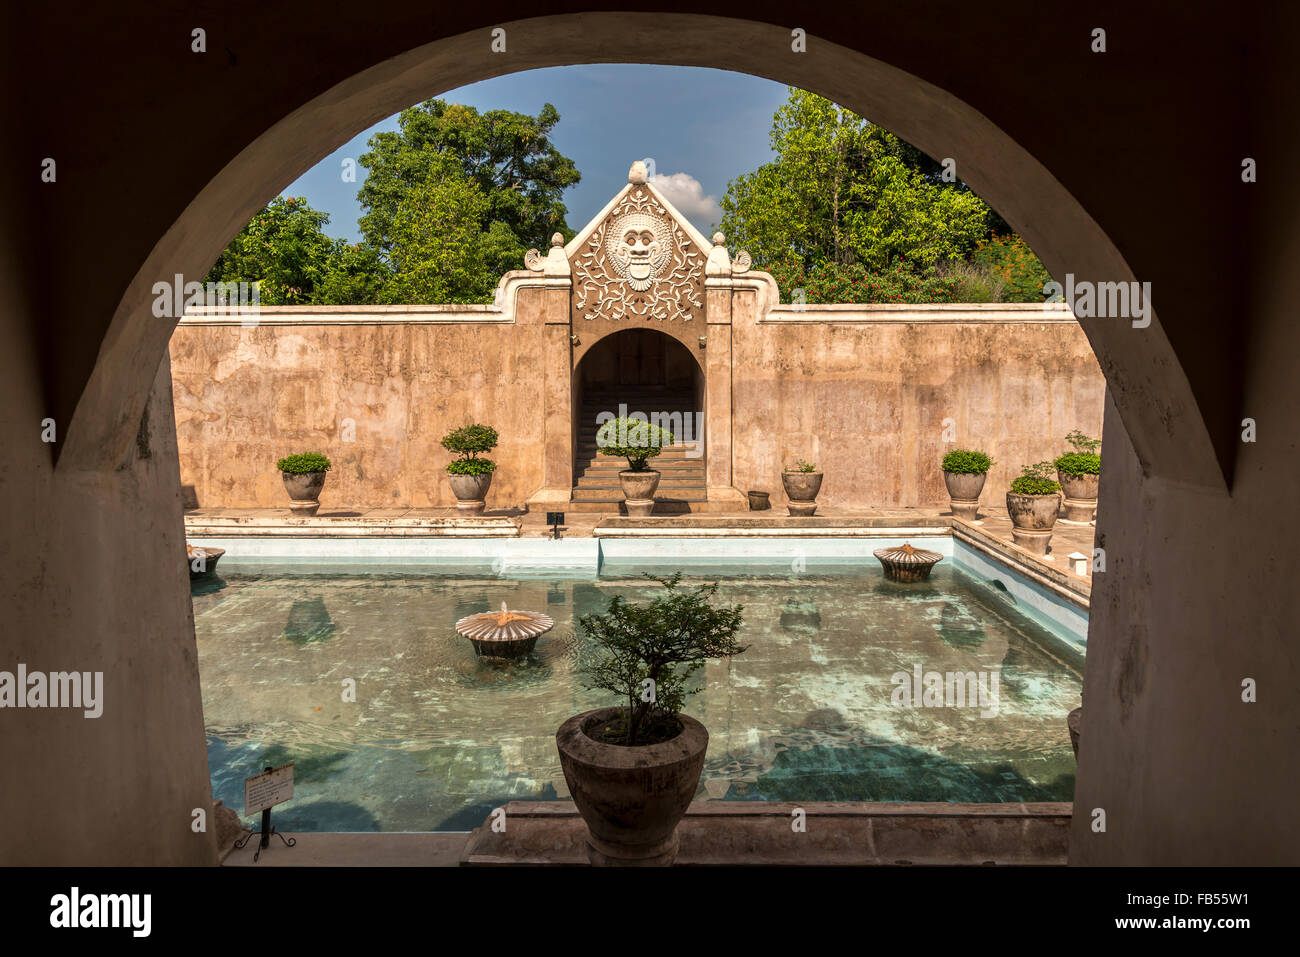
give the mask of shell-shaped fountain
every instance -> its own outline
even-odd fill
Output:
[[[500,612],[492,612],[473,614],[460,619],[455,626],[457,633],[469,639],[478,656],[496,658],[520,658],[530,653],[539,637],[553,628],[554,622],[551,617],[533,612],[509,610],[504,600]]]

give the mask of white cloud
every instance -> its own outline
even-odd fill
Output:
[[[704,232],[720,219],[718,202],[714,195],[704,195],[702,185],[695,177],[683,172],[668,174],[658,174],[651,181],[657,190],[684,215]]]

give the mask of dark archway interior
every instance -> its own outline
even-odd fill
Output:
[[[626,460],[599,454],[596,439],[598,424],[611,416],[630,416],[642,412],[650,422],[669,429],[675,437],[674,447],[665,449],[651,464],[663,473],[656,496],[656,512],[684,512],[699,508],[707,498],[703,427],[705,379],[702,369],[688,349],[676,339],[652,329],[628,329],[603,338],[581,359],[574,375],[574,509],[606,507],[623,499],[616,472],[627,467]]]

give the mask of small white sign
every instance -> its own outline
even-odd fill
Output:
[[[245,816],[250,816],[291,799],[293,795],[294,762],[248,778],[245,782]]]

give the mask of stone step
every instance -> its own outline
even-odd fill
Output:
[[[660,480],[656,494],[683,491],[698,491],[706,489],[706,484],[702,476],[698,478],[673,479],[665,477]],[[596,476],[581,476],[575,487],[585,490],[621,490],[622,486],[616,474],[608,477]]]
[[[590,503],[617,504],[625,500],[621,489],[592,489],[574,488],[571,497],[573,503],[585,502]],[[684,490],[675,490],[672,495],[657,491],[654,497],[656,502],[667,501],[703,502],[707,500],[706,490],[702,487],[696,489]]]

